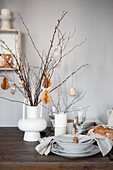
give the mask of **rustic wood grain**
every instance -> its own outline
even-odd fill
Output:
[[[71,159],[65,158],[55,155],[51,153],[47,156],[42,156],[38,154],[35,150],[35,146],[39,143],[37,142],[27,142],[23,141],[23,132],[22,132],[16,128],[0,128],[0,170],[26,170],[39,169],[46,170],[44,169],[50,170],[55,169],[53,170],[60,169],[71,169],[69,170],[78,169],[90,169],[88,170],[95,169],[100,169],[98,170],[105,169],[109,169],[107,170],[113,169],[113,161],[110,161],[108,156],[102,157],[101,153],[98,154],[90,157],[81,158],[77,158]]]

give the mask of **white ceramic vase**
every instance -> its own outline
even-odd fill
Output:
[[[46,129],[47,125],[47,124],[46,120],[40,117],[38,113],[38,107],[36,106],[25,106],[25,104],[23,104],[23,112],[22,119],[19,120],[18,124],[18,128],[23,131],[25,132],[24,135],[24,136],[23,140],[26,141],[30,142],[39,141],[40,137],[40,132]],[[26,110],[27,107],[27,112]]]

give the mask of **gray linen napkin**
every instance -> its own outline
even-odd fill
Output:
[[[37,148],[35,148],[38,153],[42,155],[43,155],[43,154],[47,156],[52,149],[52,147],[53,143],[59,141],[57,140],[64,142],[73,142],[73,139],[65,136],[51,136],[53,137],[44,138],[46,139],[42,140],[40,144],[35,147]],[[112,141],[106,137],[96,134],[95,135],[93,134],[89,136],[87,136],[87,135],[83,138],[78,141],[81,142],[86,142],[92,139],[96,141],[100,150],[101,151],[103,156],[104,156],[111,150],[113,145],[113,141]]]
[[[82,129],[82,133],[86,133],[90,128],[95,126],[99,126],[103,125],[103,122],[99,121],[101,120],[95,119],[87,119],[83,124]]]
[[[65,142],[70,142],[68,143],[73,142],[73,138],[71,138],[64,136],[51,136],[53,137],[49,137],[41,140],[39,146],[38,144],[35,148],[38,153],[42,155],[45,154],[47,156],[52,149],[52,145],[53,143],[58,141]]]
[[[81,142],[87,142],[87,141],[92,139],[96,141],[99,148],[103,156],[104,156],[108,153],[110,153],[108,152],[112,149],[113,143],[113,141],[106,137],[96,134],[91,134],[93,135],[87,136],[87,135],[83,138],[78,141]]]

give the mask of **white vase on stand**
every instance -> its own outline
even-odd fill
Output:
[[[18,124],[18,128],[23,131],[25,132],[24,135],[24,136],[23,140],[25,141],[32,142],[39,141],[40,137],[40,132],[46,129],[47,125],[47,124],[46,120],[39,116],[38,111],[38,107],[36,106],[25,106],[25,104],[23,104],[23,110],[22,119],[19,120]],[[25,100],[24,103],[26,102]],[[27,107],[27,112],[26,110]]]

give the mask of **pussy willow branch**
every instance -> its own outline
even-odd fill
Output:
[[[36,95],[35,99],[35,103],[39,102],[38,101],[39,96],[40,94],[40,90],[39,90],[41,87],[43,79],[45,75],[48,70],[49,65],[51,61],[51,59],[50,55],[53,45],[56,33],[57,30],[60,24],[60,23],[67,13],[67,10],[65,13],[64,11],[60,19],[58,19],[57,25],[56,25],[53,33],[52,38],[50,42],[50,45],[46,58],[43,70],[40,80],[39,85],[38,84],[37,88],[35,92],[36,93],[35,97]]]
[[[18,62],[18,60],[12,51],[4,41],[0,40],[0,42],[4,44],[5,47],[4,48],[11,53],[11,54],[13,58],[14,59],[15,59],[17,67],[16,69],[16,66],[14,71],[18,74],[18,75],[24,83],[24,88],[25,92],[27,92],[27,95],[29,99],[31,105],[33,105],[32,96],[30,89],[29,82],[27,78],[25,79],[24,75],[23,77],[23,72],[25,71],[26,67],[22,67],[21,63]],[[12,65],[9,63],[10,67],[13,69]],[[28,67],[29,69],[29,65],[28,63]],[[28,77],[28,72],[27,75]],[[24,94],[26,95],[26,93]]]
[[[36,50],[41,61],[39,69],[37,73],[39,78],[37,80],[37,77],[34,73],[33,75],[35,76],[36,80],[35,87],[34,101],[33,100],[32,95],[32,91],[31,87],[32,83],[32,78],[30,75],[30,74],[32,70],[30,67],[28,60],[27,62],[27,57],[25,57],[25,61],[24,65],[23,62],[18,62],[18,60],[16,57],[5,43],[3,40],[3,42],[1,41],[4,45],[7,51],[9,51],[13,57],[16,62],[16,64],[15,71],[21,80],[22,81],[24,82],[24,92],[27,96],[29,100],[31,105],[38,105],[41,101],[39,98],[42,91],[41,87],[44,79],[47,74],[51,73],[50,78],[51,78],[54,72],[54,70],[62,59],[64,57],[70,53],[77,47],[84,43],[85,41],[77,45],[76,45],[66,53],[63,55],[61,55],[60,59],[57,61],[53,61],[53,56],[51,55],[53,46],[54,45],[57,31],[58,31],[58,43],[61,49],[60,50],[62,54],[63,50],[64,49],[66,48],[68,43],[71,38],[71,36],[66,37],[66,33],[62,34],[61,30],[59,28],[61,22],[67,13],[67,11],[65,12],[63,12],[54,29],[50,43],[49,49],[45,56],[45,60],[43,59],[44,55],[43,53],[41,54],[40,52],[37,48],[32,38],[29,30],[24,22],[23,18],[20,15],[20,17],[22,20],[22,22],[26,29],[29,37],[34,48]],[[71,76],[84,67],[89,64],[85,64],[72,73],[64,80],[59,84],[56,86],[51,90],[49,91],[51,92],[53,91],[59,87],[68,80]],[[11,68],[15,68],[10,64]]]
[[[87,39],[85,37],[85,40],[81,42],[81,43],[76,45],[66,53],[62,56],[62,58],[66,56],[71,53],[74,49],[82,45]]]
[[[76,30],[75,28],[72,34],[70,32],[68,36],[67,35],[67,40],[65,44],[64,43],[63,52],[65,50],[70,40],[72,39],[76,32]]]
[[[77,96],[76,95],[67,107],[66,106],[64,113],[66,113],[70,107],[81,100],[82,100],[86,93],[86,91],[81,97],[82,92],[80,92]]]
[[[75,74],[83,68],[89,65],[87,64],[83,64],[85,65],[80,66],[78,69],[73,72],[68,76],[60,83],[52,89],[48,92],[50,93],[53,92],[53,91],[64,84],[71,76]],[[38,102],[38,105],[41,101],[40,99]]]
[[[85,64],[83,65],[73,72],[67,77],[59,84],[52,89],[51,88],[50,93],[59,87],[63,84],[73,75],[83,68],[89,65],[87,64]]]
[[[55,104],[52,97],[51,96],[51,100],[52,102],[54,107],[56,108],[57,112],[59,112],[58,108]]]
[[[42,62],[42,64],[43,62],[44,64],[43,59],[41,55],[34,42],[32,38],[29,30],[23,19],[21,15],[19,15],[22,21],[22,22],[26,29],[29,37],[34,47],[40,58]]]
[[[29,106],[29,105],[23,102],[16,100],[11,100],[11,99],[0,96],[0,99],[3,99],[11,102],[15,102],[27,105]]]
[[[49,42],[51,42],[47,56],[46,60],[46,62],[47,60],[49,65],[50,61],[51,60],[48,61],[48,59],[50,55],[51,50],[53,46],[53,43],[55,38],[56,32],[60,24],[60,23],[67,13],[67,11],[65,12],[63,12],[62,16],[58,21],[57,25],[55,27],[54,34],[53,32],[52,40]]]
[[[58,100],[57,107],[59,110],[60,111],[61,111],[61,107],[60,103],[62,94],[62,90],[61,85],[58,89]],[[58,77],[59,81],[61,84],[61,80],[59,74]]]
[[[6,77],[12,84],[14,82],[14,83],[16,87],[21,93],[25,98],[27,98],[26,93],[23,92],[17,85],[9,76],[5,73],[5,75],[0,72],[0,77]]]
[[[60,56],[58,60],[56,61],[54,61],[50,60],[52,61],[52,65],[49,69],[49,72],[53,69],[57,67],[60,63],[63,58],[68,55],[78,47],[82,45],[84,42],[85,44],[86,39],[80,43],[76,45],[66,53],[64,55],[63,53],[65,50],[70,41],[73,37],[75,33],[75,29],[74,32],[65,38],[64,38],[64,34],[67,34],[65,33],[63,34],[59,28],[58,29],[58,36],[59,42],[60,46],[59,44],[60,48]],[[61,34],[61,38],[60,36]]]
[[[73,98],[69,104],[64,105],[65,107],[65,108],[63,112],[66,113],[70,110],[67,110],[73,106],[73,105],[81,100],[82,100],[86,93],[84,93],[81,97],[82,92],[81,92]],[[51,97],[53,105],[56,109],[57,111],[57,113],[58,113],[62,111],[61,109],[61,105],[60,100],[63,100],[62,96],[59,101],[59,98],[58,101],[58,105],[56,106],[52,98]],[[67,97],[66,100],[67,102]]]

